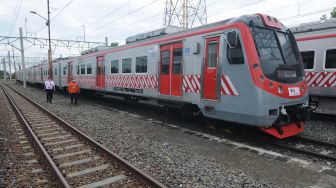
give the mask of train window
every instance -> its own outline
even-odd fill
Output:
[[[218,47],[218,43],[217,41],[215,42],[209,42],[208,45],[208,60],[207,67],[216,67],[217,65],[218,57],[218,53],[217,49]]]
[[[87,71],[86,69],[87,74],[92,74],[92,64],[87,64]]]
[[[126,59],[122,59],[122,73],[131,73],[131,67],[132,59],[130,58],[124,58]]]
[[[111,63],[111,73],[118,73],[119,71],[119,60],[112,60]]]
[[[326,52],[325,67],[327,69],[336,69],[336,49],[329,49],[331,50],[327,50]]]
[[[238,37],[237,45],[231,48],[228,44],[227,47],[227,57],[229,64],[244,64],[244,59],[243,52],[240,40]]]
[[[85,74],[85,64],[81,64],[81,74]]]
[[[300,52],[303,62],[304,66],[304,69],[313,69],[314,65],[314,56],[315,54],[314,53],[316,52],[312,51],[307,51],[303,52]]]
[[[147,56],[139,56],[141,57],[136,57],[136,73],[147,73]]]
[[[79,75],[80,71],[79,73],[80,68],[79,70],[79,65],[76,65],[76,74]]]
[[[181,72],[182,56],[182,50],[183,52],[182,48],[177,48],[173,50],[173,74],[180,74]]]
[[[162,51],[162,61],[161,74],[165,75],[168,74],[169,74],[169,70],[170,56],[170,51],[166,50],[164,51]]]
[[[65,67],[67,66],[63,67],[63,75],[66,75],[67,67]]]
[[[57,68],[55,68],[54,73],[54,75],[57,75]]]

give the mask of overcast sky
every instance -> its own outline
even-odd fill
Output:
[[[119,44],[124,44],[125,39],[129,36],[162,27],[164,16],[164,5],[166,0],[78,0],[50,0],[51,14],[51,38],[79,40],[83,40],[83,29],[85,26],[86,37],[86,41],[99,41],[103,42],[106,35],[110,42],[119,42]],[[306,22],[317,21],[324,14],[329,15],[333,7],[336,7],[336,0],[205,0],[207,7],[208,23],[210,23],[245,14],[261,13],[265,13],[278,18],[287,26],[294,26]],[[47,16],[47,0],[0,0],[0,36],[19,36],[19,27],[23,27],[24,36],[27,28],[28,36],[47,37],[47,28],[44,20],[36,15],[28,13],[31,11],[35,11],[45,17]],[[26,51],[26,56],[44,56],[47,52],[48,48],[33,47]],[[57,48],[53,56],[59,57],[60,52],[64,56],[77,53],[79,51]],[[8,47],[0,44],[0,56],[7,54]]]

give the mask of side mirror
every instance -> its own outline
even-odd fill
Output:
[[[226,36],[226,41],[231,49],[232,48],[233,48],[237,46],[238,44],[238,35],[236,31],[233,31],[229,32]]]

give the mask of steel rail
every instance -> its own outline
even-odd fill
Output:
[[[78,135],[80,138],[84,138],[86,142],[90,144],[99,150],[107,155],[110,159],[118,161],[124,168],[129,170],[131,172],[138,178],[142,180],[148,185],[151,187],[166,188],[166,186],[147,174],[143,172],[139,169],[116,154],[101,144],[94,140],[90,137],[83,133],[78,129],[74,127],[65,121],[37,103],[26,96],[22,93],[15,89],[7,85],[7,86],[34,105],[44,112],[50,117],[57,121],[67,129]]]
[[[19,109],[13,100],[9,95],[7,91],[2,84],[0,84],[2,89],[4,92],[6,97],[10,103],[14,111],[17,115],[19,119],[24,125],[24,126],[29,133],[33,138],[33,139],[42,153],[46,159],[53,172],[54,172],[62,186],[66,188],[70,188],[71,187],[68,183],[65,178],[60,171],[57,166],[54,162],[37,137]]]
[[[278,141],[274,141],[273,144],[280,147],[290,150],[300,153],[306,154],[323,159],[329,160],[332,161],[336,161],[336,157],[334,156],[324,154],[316,152],[311,151],[304,149],[294,147],[287,144],[281,143]],[[296,136],[296,137],[291,138],[292,140],[302,142],[310,143],[317,146],[323,146],[332,147],[336,148],[336,144],[325,142],[308,138],[300,136]]]
[[[321,113],[319,112],[313,112],[311,118],[321,119],[332,120],[336,120],[336,114]]]
[[[336,157],[331,156],[327,155],[314,152],[312,152],[307,150],[301,149],[294,147],[278,143],[275,143],[275,145],[286,149],[301,153],[310,155],[316,157],[329,160],[334,161],[336,161]]]
[[[293,138],[296,139],[299,141],[302,140],[300,141],[308,142],[314,144],[319,144],[325,146],[332,147],[336,148],[336,143],[324,142],[325,141],[316,140],[305,137],[300,136],[297,136]]]

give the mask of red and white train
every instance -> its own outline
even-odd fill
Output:
[[[243,16],[192,29],[176,31],[176,28],[166,28],[128,38],[126,45],[97,51],[79,56],[53,61],[53,78],[59,88],[65,88],[70,80],[74,78],[79,82],[81,88],[96,92],[127,96],[136,99],[151,98],[164,105],[177,107],[184,111],[191,112],[199,111],[206,117],[245,124],[258,127],[264,131],[279,138],[283,138],[295,135],[303,131],[303,123],[309,114],[307,85],[305,78],[302,60],[293,34],[275,18],[261,14]],[[48,68],[45,64],[28,68],[25,72],[21,71],[17,72],[17,80],[22,81],[24,76],[30,83],[42,83],[48,78]]]
[[[306,79],[309,87],[309,93],[315,103],[319,97],[336,97],[336,19],[329,19],[322,22],[313,22],[302,24],[299,26],[291,29],[295,36],[298,44],[305,68],[306,75]]]

